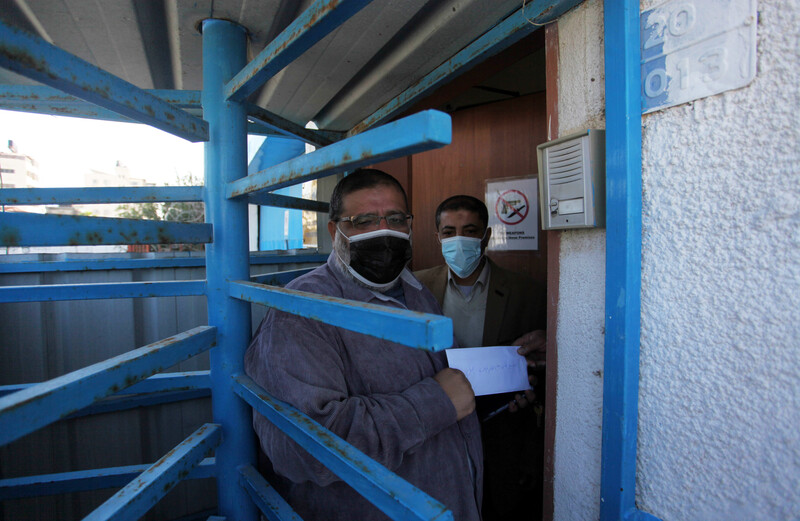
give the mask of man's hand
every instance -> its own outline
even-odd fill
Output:
[[[534,391],[529,389],[524,391],[524,393],[520,394],[516,394],[514,399],[508,405],[508,409],[510,413],[516,412],[520,409],[524,408],[533,403],[535,396]]]
[[[512,345],[519,345],[517,352],[526,358],[528,367],[539,367],[545,365],[546,347],[546,332],[543,330],[535,330],[524,335],[513,342]]]
[[[475,408],[475,398],[473,390],[468,380],[462,371],[450,368],[445,368],[434,376],[434,378],[444,390],[456,409],[457,413],[457,420],[460,420],[473,412]]]

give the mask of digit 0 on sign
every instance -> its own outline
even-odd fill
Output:
[[[645,78],[644,87],[646,96],[653,98],[662,94],[667,89],[667,72],[662,68],[657,68],[650,71]]]

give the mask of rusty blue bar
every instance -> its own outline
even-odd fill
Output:
[[[0,287],[0,303],[58,301],[102,299],[143,298],[183,296],[200,296],[205,294],[205,280],[193,281],[169,281],[69,284],[5,286]]]
[[[168,367],[209,349],[216,344],[216,329],[208,326],[201,326],[191,330],[148,345],[0,398],[0,445],[4,445],[69,415],[101,399],[114,394]]]
[[[94,105],[80,98],[68,94],[59,89],[42,85],[0,85],[0,107],[10,106],[17,103],[51,103],[72,104],[77,106],[84,105]],[[176,107],[201,110],[201,91],[195,90],[150,89],[146,92]]]
[[[584,0],[527,0],[524,6],[452,57],[440,65],[405,91],[386,103],[379,109],[352,128],[347,134],[355,135],[406,110],[414,103],[438,87],[466,72],[476,65],[520,40],[546,23],[554,20],[563,13],[582,2]]]
[[[164,373],[155,375],[148,378],[139,383],[120,391],[117,395],[159,392],[178,390],[185,390],[206,389],[210,388],[209,371],[195,371],[175,373]],[[28,388],[38,384],[38,383],[17,384],[0,386],[0,396],[2,396]]]
[[[208,141],[208,123],[117,77],[35,36],[0,21],[0,66],[49,86],[53,87],[140,122],[145,123],[193,142]]]
[[[231,198],[261,190],[269,191],[296,184],[382,161],[441,147],[450,143],[452,138],[451,119],[449,115],[435,110],[427,110],[357,135],[266,169],[228,184],[226,194]]]
[[[227,100],[239,101],[243,100],[316,43],[372,1],[373,0],[317,0],[291,23],[248,64],[225,85],[224,96]]]
[[[36,246],[142,244],[209,243],[212,239],[212,225],[204,223],[190,223],[62,215],[54,215],[5,212],[0,214],[0,246]]]
[[[115,112],[104,108],[51,87],[38,85],[0,85],[0,108],[14,111],[104,120],[139,123]],[[172,90],[153,89],[144,91],[178,108],[183,109],[192,114],[202,114],[200,103],[200,91],[192,90]]]
[[[257,122],[262,124],[275,133],[279,135],[296,138],[317,146],[325,146],[339,140],[345,138],[345,133],[341,132],[307,129],[254,104],[249,103],[245,105],[249,117]]]
[[[204,424],[177,446],[83,519],[83,521],[100,521],[104,520],[125,521],[135,521],[141,517],[182,480],[218,445],[221,439],[221,427],[216,424]]]
[[[453,520],[452,515],[445,506],[365,455],[360,451],[295,408],[271,396],[246,375],[236,375],[234,379],[234,391],[278,428],[284,432],[330,470],[336,474],[379,509],[395,520]]]
[[[200,257],[190,256],[171,258],[109,258],[78,260],[73,260],[69,254],[47,254],[45,255],[64,256],[65,260],[42,261],[16,260],[17,255],[4,257],[0,255],[0,274],[9,273],[65,272],[70,271],[111,270],[205,267],[205,255],[201,252]],[[327,255],[314,253],[304,254],[266,254],[258,253],[250,255],[250,265],[270,265],[286,263],[315,263],[320,264],[325,262]]]
[[[9,205],[42,205],[65,204],[98,204],[121,203],[166,202],[192,202],[203,201],[203,186],[162,186],[160,187],[98,187],[66,188],[10,188],[0,189],[0,204]]]
[[[325,213],[329,213],[329,203],[320,201],[299,198],[283,195],[266,192],[253,192],[248,197],[248,203],[257,205],[296,209],[307,211],[311,211]]]
[[[234,393],[231,387],[231,375],[243,371],[244,357],[251,335],[251,319],[250,306],[229,296],[229,281],[249,278],[248,204],[246,200],[232,200],[225,197],[226,184],[247,175],[247,113],[242,103],[224,101],[225,84],[246,64],[247,50],[246,28],[226,20],[208,19],[202,25],[203,51],[203,110],[211,129],[211,138],[205,146],[206,219],[225,232],[216,234],[215,241],[206,248],[207,306],[209,323],[218,329],[219,346],[210,352],[213,419],[224,428],[225,436],[217,451],[217,503],[220,514],[236,520],[256,521],[258,514],[257,509],[239,484],[238,466],[255,463],[257,459],[255,434],[251,426],[252,416],[250,409]]]
[[[306,268],[302,269],[270,273],[252,276],[250,278],[250,282],[267,285],[276,286],[282,286],[298,277],[311,271],[316,268]]]
[[[123,487],[149,468],[149,464],[143,464],[59,473],[38,475],[0,480],[0,501],[15,499],[102,489]],[[189,472],[185,479],[205,479],[214,477],[216,463],[214,458],[206,458]]]
[[[238,281],[231,283],[230,293],[233,297],[270,307],[332,325],[412,347],[434,351],[439,351],[451,347],[453,342],[452,320],[447,317],[385,306],[354,301],[306,292],[262,285],[250,282]]]
[[[256,469],[249,465],[244,465],[238,468],[242,478],[242,485],[248,493],[253,501],[268,521],[302,521],[302,518],[298,516],[291,507],[263,477]]]

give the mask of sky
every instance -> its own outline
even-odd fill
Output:
[[[184,177],[189,173],[200,179],[203,175],[203,143],[194,143],[142,124],[101,121],[71,117],[46,115],[0,110],[0,148],[6,150],[8,140],[13,140],[19,153],[34,158],[39,164],[39,173],[43,187],[67,187],[83,185],[83,174],[90,169],[113,173],[117,160],[127,166],[132,177],[145,179],[157,185],[176,185],[179,176]],[[255,149],[264,138],[256,138]]]

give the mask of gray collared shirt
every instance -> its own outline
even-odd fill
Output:
[[[489,262],[484,262],[484,266],[478,278],[469,292],[465,293],[452,277],[452,273],[448,268],[448,279],[442,305],[444,314],[452,319],[455,339],[460,347],[478,347],[483,345],[483,336],[490,270]]]
[[[482,486],[482,453],[478,420],[474,413],[458,422],[453,404],[433,376],[447,366],[444,354],[423,351],[271,309],[253,338],[245,359],[246,372],[270,394],[291,404],[372,458],[444,504],[459,521],[479,521]],[[306,520],[382,520],[389,519],[260,415],[254,413],[254,425],[262,449],[270,459],[276,472],[289,480],[288,502]],[[355,284],[335,263],[332,255],[327,263],[290,283],[288,288],[399,308],[404,307],[399,302]],[[407,271],[401,276],[407,309],[440,314],[435,298]]]

